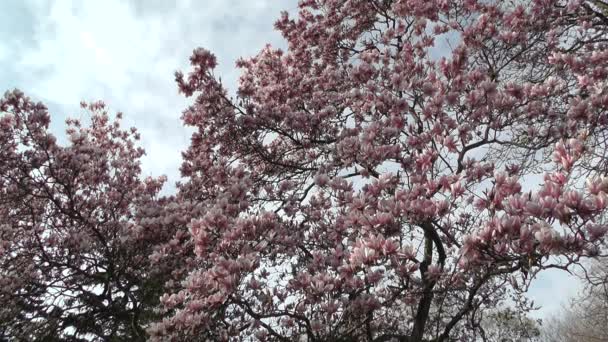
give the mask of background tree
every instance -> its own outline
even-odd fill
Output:
[[[197,259],[182,288],[166,294],[161,301],[170,316],[147,330],[155,340],[368,341],[432,341],[471,340],[480,337],[483,312],[511,298],[524,313],[530,306],[521,295],[538,272],[550,268],[566,269],[595,254],[608,227],[597,219],[606,209],[608,179],[598,176],[596,167],[606,149],[608,51],[606,47],[606,21],[596,2],[536,0],[532,1],[302,0],[297,20],[284,13],[276,25],[288,42],[287,52],[267,47],[256,56],[236,63],[243,70],[236,99],[231,97],[213,72],[217,60],[208,50],[196,49],[191,58],[193,69],[188,75],[175,75],[181,92],[196,99],[183,113],[184,124],[196,128],[181,169],[184,179],[179,196],[206,209],[188,225]],[[439,53],[436,45],[448,39],[449,52]],[[590,176],[586,186],[580,187],[580,176]]]
[[[590,268],[590,271],[585,273],[585,285],[582,292],[573,298],[571,298],[568,305],[563,307],[561,311],[554,314],[550,319],[546,321],[542,330],[543,334],[543,341],[550,342],[596,342],[608,340],[608,333],[605,328],[608,324],[608,267],[606,266],[605,259],[599,259],[599,261],[593,262]]]
[[[502,308],[491,311],[488,311],[482,320],[480,334],[480,340],[485,341],[508,342],[529,342],[540,341],[541,331],[541,321],[532,319],[518,310],[511,308]]]
[[[171,199],[158,199],[163,178],[140,180],[140,158],[144,152],[135,145],[139,136],[135,129],[121,130],[118,121],[111,121],[102,103],[82,104],[90,114],[90,124],[85,126],[75,120],[68,120],[68,146],[61,146],[48,130],[50,117],[44,104],[35,103],[18,91],[7,92],[0,102],[0,337],[12,341],[144,341],[146,323],[158,317],[153,309],[157,307],[166,277],[163,267],[152,267],[148,257],[158,242],[170,237],[172,232],[152,229],[159,219],[160,210]]]

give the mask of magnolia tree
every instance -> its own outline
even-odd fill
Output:
[[[483,339],[481,321],[484,311],[501,303],[523,311],[533,307],[521,296],[537,273],[552,267],[565,269],[601,252],[599,246],[608,227],[596,219],[606,210],[608,180],[599,173],[605,166],[607,112],[608,22],[602,1],[350,0],[303,0],[296,19],[285,13],[275,24],[289,43],[286,51],[267,47],[254,57],[237,61],[242,72],[236,97],[231,97],[214,73],[216,58],[208,50],[196,49],[191,58],[192,72],[175,75],[181,92],[196,99],[183,114],[185,124],[195,129],[181,169],[184,180],[179,186],[179,199],[205,209],[187,225],[191,241],[177,240],[174,248],[191,245],[194,251],[189,274],[179,286],[160,297],[165,317],[147,330],[153,340],[222,341],[438,341]],[[168,258],[172,252],[157,250],[155,258]]]
[[[534,307],[523,295],[537,273],[550,268],[567,269],[598,253],[607,228],[599,218],[606,212],[608,96],[608,20],[603,1],[351,0],[302,0],[297,19],[284,14],[275,24],[289,43],[286,52],[266,46],[257,56],[236,63],[243,70],[236,97],[231,97],[214,73],[217,61],[211,52],[197,48],[190,59],[194,70],[176,77],[181,92],[196,99],[183,115],[185,125],[195,128],[189,148],[183,154],[182,177],[175,197],[158,197],[164,179],[141,179],[136,131],[123,131],[100,104],[85,105],[91,114],[90,125],[69,120],[67,146],[60,145],[48,131],[49,114],[18,91],[6,94],[0,105],[0,337],[16,340],[66,341],[89,340],[220,341],[423,341],[484,340],[493,308],[506,307],[518,318]]]
[[[134,145],[139,136],[135,130],[127,131],[121,130],[117,121],[112,122],[102,103],[82,104],[90,114],[90,125],[83,127],[77,120],[68,120],[68,146],[61,146],[48,130],[50,116],[43,104],[35,103],[18,91],[6,93],[0,103],[0,340],[21,341],[145,341],[147,323],[157,318],[156,307],[165,282],[171,279],[162,264],[153,263],[147,256],[171,238],[172,210],[168,199],[159,200],[157,195],[163,183],[163,178],[140,180],[139,160],[144,151]]]

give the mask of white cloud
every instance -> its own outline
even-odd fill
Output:
[[[145,173],[151,175],[169,174],[171,183],[177,180],[181,153],[188,144],[190,132],[183,127],[179,118],[187,102],[176,90],[173,72],[178,69],[188,69],[188,58],[194,47],[203,46],[215,52],[220,63],[217,72],[228,87],[234,89],[239,73],[233,66],[237,58],[256,54],[266,43],[281,44],[280,34],[273,31],[273,24],[282,9],[295,9],[295,0],[273,1],[228,1],[222,0],[165,2],[161,1],[118,0],[96,1],[66,1],[30,1],[24,4],[32,17],[22,19],[31,21],[33,30],[31,39],[36,43],[18,47],[20,59],[10,60],[7,66],[20,78],[16,85],[32,96],[54,105],[62,113],[52,113],[55,123],[75,114],[77,104],[82,100],[105,100],[112,110],[125,112],[126,124],[136,126],[141,131],[143,144],[147,152],[143,164]],[[8,83],[5,88],[16,86]]]
[[[543,319],[548,318],[559,313],[564,306],[568,304],[568,301],[574,297],[581,289],[582,285],[578,279],[570,275],[563,270],[551,269],[540,273],[538,278],[534,280],[527,297],[534,301],[536,305],[542,306],[538,311],[532,313],[532,316]]]

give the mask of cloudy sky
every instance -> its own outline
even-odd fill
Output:
[[[66,116],[78,116],[78,105],[80,101],[104,100],[112,110],[124,112],[126,125],[137,127],[142,134],[142,141],[147,153],[143,163],[145,174],[155,176],[166,174],[171,182],[177,181],[180,152],[186,148],[190,133],[182,127],[179,117],[187,102],[178,94],[173,79],[174,70],[188,70],[188,58],[194,47],[202,46],[216,53],[219,63],[219,73],[227,86],[234,89],[238,75],[233,63],[238,57],[253,55],[267,43],[281,47],[285,45],[278,33],[273,31],[273,24],[282,9],[294,12],[297,0],[206,0],[202,1],[126,0],[57,1],[3,0],[0,5],[0,90],[19,88],[32,97],[47,104],[52,114],[52,128],[56,134],[61,134]],[[576,291],[576,286],[558,271],[547,274],[535,284],[529,296],[544,308],[535,315],[545,317],[558,309],[565,299]]]
[[[78,105],[81,100],[104,100],[112,110],[124,112],[126,124],[139,128],[148,155],[144,161],[144,170],[151,175],[168,174],[171,180],[176,180],[180,153],[187,145],[189,134],[182,126],[179,116],[187,101],[176,90],[173,72],[179,69],[188,71],[188,58],[195,47],[202,46],[215,52],[219,61],[219,73],[226,84],[233,89],[239,75],[233,65],[237,57],[253,55],[267,43],[277,46],[284,45],[280,35],[273,31],[273,24],[282,9],[292,10],[296,8],[296,0],[248,1],[233,0],[177,1],[149,0],[51,1],[7,0],[0,2],[0,85],[2,91],[15,87],[25,91],[30,96],[47,104],[51,110],[54,130],[60,133],[66,116],[78,116]]]

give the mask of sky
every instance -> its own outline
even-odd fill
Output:
[[[279,33],[273,30],[273,23],[283,9],[295,10],[296,0],[248,1],[236,0],[174,1],[152,0],[56,1],[0,0],[0,91],[19,88],[31,97],[46,104],[50,109],[54,131],[62,133],[66,117],[80,117],[79,104],[81,100],[90,101],[103,100],[113,112],[120,111],[125,114],[125,125],[137,127],[142,134],[142,141],[147,154],[143,161],[144,173],[155,176],[166,173],[172,182],[177,181],[180,152],[187,147],[190,132],[182,126],[180,116],[187,103],[183,96],[178,94],[173,74],[177,70],[189,71],[188,59],[193,49],[200,46],[213,51],[217,56],[219,64],[218,73],[228,87],[234,89],[239,74],[233,63],[240,57],[253,55],[268,43],[277,46],[285,45]]]
[[[124,112],[124,125],[137,127],[142,135],[142,144],[147,153],[142,162],[145,176],[167,175],[171,184],[178,180],[181,151],[186,150],[191,132],[182,126],[180,116],[188,101],[178,94],[173,72],[180,70],[188,71],[188,58],[195,47],[205,47],[216,54],[219,64],[217,72],[228,87],[234,91],[239,74],[234,65],[237,58],[255,55],[267,42],[276,47],[286,47],[279,33],[273,30],[273,24],[281,10],[296,11],[297,0],[206,0],[202,1],[126,0],[55,1],[45,0],[2,0],[0,6],[0,91],[19,88],[31,97],[45,103],[51,112],[52,130],[60,136],[66,117],[79,117],[79,104],[81,100],[90,101],[103,100],[113,112]],[[558,311],[561,305],[578,290],[578,284],[559,271],[551,271],[543,275],[533,286],[529,296],[542,307],[534,316],[545,318]]]

